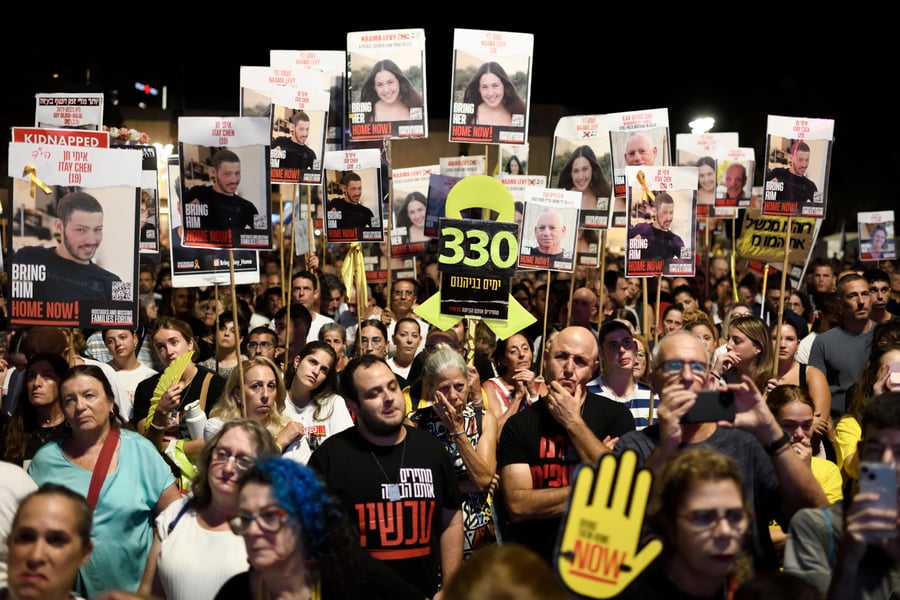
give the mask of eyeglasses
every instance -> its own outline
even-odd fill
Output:
[[[687,364],[694,375],[705,375],[708,370],[708,366],[705,362],[699,361],[669,360],[661,362],[661,367],[664,374],[677,374],[681,373]]]
[[[369,338],[365,337],[361,337],[360,342],[362,346],[373,345],[377,346],[382,344],[384,341],[384,339],[380,337],[375,337]]]
[[[678,513],[676,516],[687,521],[695,528],[699,530],[705,530],[714,528],[721,520],[725,520],[732,529],[742,531],[746,526],[748,516],[746,512],[743,508],[730,508],[721,513],[714,509],[701,509]]]
[[[259,347],[266,349],[272,348],[274,345],[273,343],[266,341],[262,342],[247,342],[247,349],[256,349]]]
[[[640,351],[635,353],[635,358],[641,360],[645,360],[646,358],[646,353]]]
[[[227,450],[223,448],[214,448],[211,454],[212,459],[211,464],[226,464],[232,459],[235,461],[236,469],[243,471],[252,467],[255,461],[253,457],[232,454]]]
[[[393,296],[406,296],[413,297],[415,294],[415,292],[411,290],[393,290],[392,293]]]
[[[233,532],[238,535],[246,533],[252,523],[255,521],[259,526],[262,531],[272,533],[279,531],[289,516],[289,512],[282,508],[268,508],[254,514],[252,513],[242,512],[229,520],[229,524]]]

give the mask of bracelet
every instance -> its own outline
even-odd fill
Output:
[[[465,432],[463,431],[456,431],[458,432],[453,432],[448,435],[452,438],[465,435]]]
[[[783,432],[782,436],[769,444],[764,446],[765,451],[771,456],[775,456],[787,448],[790,441],[790,436],[785,432]]]
[[[149,422],[150,427],[158,431],[165,431],[167,427],[161,426],[159,426],[154,423],[152,419]]]

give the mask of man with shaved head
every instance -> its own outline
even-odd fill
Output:
[[[562,515],[567,503],[574,470],[581,463],[595,465],[601,456],[610,452],[618,437],[635,428],[634,419],[625,404],[587,392],[586,385],[599,365],[599,352],[596,339],[590,331],[580,326],[571,326],[563,329],[553,340],[544,357],[544,373],[548,387],[548,395],[510,418],[503,428],[498,450],[498,470],[500,474],[500,498],[495,506],[503,541],[525,544],[550,562]]]

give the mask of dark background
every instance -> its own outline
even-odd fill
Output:
[[[67,23],[62,13],[54,26],[36,22],[25,43],[6,36],[0,43],[6,72],[0,117],[2,127],[33,125],[35,92],[105,92],[104,122],[112,126],[121,125],[109,100],[114,89],[123,105],[135,105],[140,101],[159,107],[159,98],[147,97],[132,88],[137,80],[169,91],[169,105],[177,114],[238,114],[239,67],[268,65],[270,49],[345,50],[347,32],[424,27],[426,36],[428,111],[431,118],[449,117],[453,28],[523,32],[535,34],[531,103],[561,106],[571,115],[667,108],[673,147],[676,133],[690,133],[688,122],[706,113],[717,119],[713,131],[738,131],[742,147],[754,147],[757,159],[756,185],[761,185],[767,115],[835,119],[834,140],[828,192],[828,212],[821,235],[837,232],[844,221],[848,231],[856,231],[856,211],[895,209],[890,176],[897,158],[896,124],[890,90],[898,51],[891,44],[897,34],[887,30],[889,19],[868,13],[827,16],[832,25],[814,24],[821,15],[805,14],[812,6],[787,7],[771,17],[728,22],[724,16],[712,18],[705,7],[670,8],[671,15],[639,6],[615,8],[568,4],[541,9],[546,15],[510,5],[509,15],[441,19],[429,18],[373,17],[351,10],[322,19],[295,5],[264,5],[264,15],[211,6],[193,16],[181,14],[182,7],[154,8],[149,17],[98,16],[89,24]],[[482,8],[468,3],[456,8],[469,14]],[[555,124],[532,124],[530,128],[552,131]],[[550,166],[532,168],[545,173]],[[7,171],[4,148],[3,175]]]

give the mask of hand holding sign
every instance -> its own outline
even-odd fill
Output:
[[[560,578],[569,591],[590,598],[604,599],[614,597],[623,591],[662,551],[662,543],[658,540],[652,540],[639,550],[638,548],[653,476],[649,470],[641,469],[636,472],[637,454],[628,449],[618,460],[612,453],[602,456],[596,471],[588,465],[581,465],[576,472],[568,507],[563,523],[556,559],[556,565]]]

